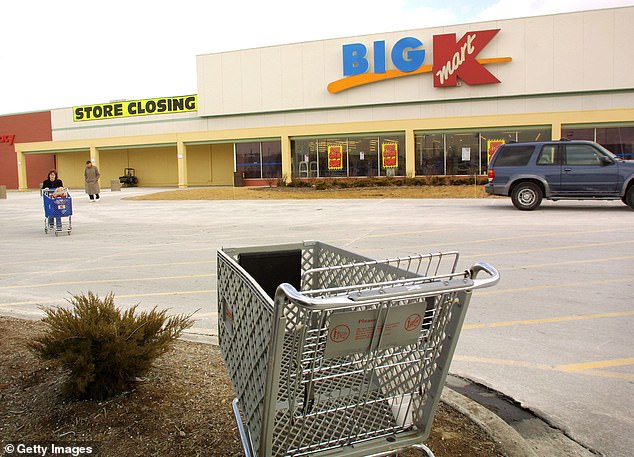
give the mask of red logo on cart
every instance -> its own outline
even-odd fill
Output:
[[[58,209],[62,210],[66,208],[66,206],[64,205],[58,205]]]
[[[416,330],[421,327],[422,320],[422,316],[416,313],[411,315],[405,320],[404,327],[406,331],[412,331]]]
[[[345,341],[349,337],[351,332],[349,327],[344,324],[338,326],[331,330],[330,335],[330,339],[334,342],[339,343]]]

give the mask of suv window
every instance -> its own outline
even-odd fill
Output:
[[[573,145],[565,145],[565,163],[568,165],[600,165],[600,154],[598,150],[589,145],[579,144]]]
[[[502,146],[495,154],[496,157],[494,165],[497,167],[502,167],[506,166],[510,167],[515,166],[525,166],[528,164],[534,150],[534,146],[519,145],[517,146]]]
[[[537,161],[537,165],[555,165],[557,162],[556,157],[557,145],[544,145],[538,157]]]

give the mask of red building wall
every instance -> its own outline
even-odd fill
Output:
[[[4,185],[9,189],[18,189],[17,159],[15,149],[15,143],[21,143],[45,141],[52,141],[51,115],[50,111],[0,116],[0,185]],[[40,184],[47,176],[49,170],[55,168],[55,156],[51,154],[26,156],[27,178],[27,187],[32,188],[38,188]]]

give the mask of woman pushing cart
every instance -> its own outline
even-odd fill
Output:
[[[64,188],[62,181],[58,178],[55,170],[51,170],[47,179],[42,184],[42,193],[45,216],[44,225],[45,233],[54,232],[56,236],[65,230],[70,235],[72,228],[71,220],[72,212],[72,199],[67,188]]]

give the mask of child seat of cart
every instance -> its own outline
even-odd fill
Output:
[[[43,193],[44,194],[48,196],[50,198],[65,198],[68,196],[68,192],[67,188],[61,187],[59,187],[55,189],[42,189]]]
[[[293,250],[266,252],[250,252],[240,253],[238,257],[238,262],[241,267],[250,274],[253,278],[262,288],[269,297],[273,299],[275,295],[277,287],[284,282],[290,284],[297,290],[301,290],[301,268],[302,252],[299,250]]]

